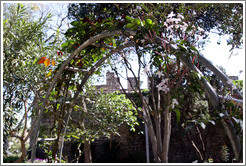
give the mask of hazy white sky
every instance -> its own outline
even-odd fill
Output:
[[[210,33],[209,38],[210,36],[210,42],[206,44],[205,49],[202,51],[201,52],[205,57],[214,63],[214,65],[223,66],[221,67],[225,68],[226,72],[229,76],[239,76],[241,80],[242,78],[243,80],[245,69],[245,48],[239,49],[234,50],[234,55],[233,53],[231,57],[231,52],[229,52],[231,46],[228,46],[226,40],[226,35],[225,37],[221,37],[221,43],[219,46],[217,43],[218,39],[219,41],[219,36],[213,33]],[[239,71],[241,70],[244,72],[239,75]]]

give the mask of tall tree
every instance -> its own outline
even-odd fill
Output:
[[[33,8],[20,4],[4,4],[4,18],[3,31],[4,35],[3,42],[4,53],[3,60],[4,67],[3,80],[3,93],[4,99],[3,103],[4,109],[4,141],[9,136],[13,136],[20,139],[22,147],[22,155],[18,162],[22,161],[25,157],[25,143],[29,137],[24,134],[27,129],[27,118],[31,111],[32,107],[31,105],[32,101],[36,100],[39,87],[42,83],[42,77],[44,77],[44,68],[39,67],[35,63],[43,52],[42,48],[44,47],[42,42],[43,28],[50,16],[50,15],[43,16],[38,20],[32,20],[32,12]],[[17,136],[18,131],[24,126],[21,136]],[[21,120],[18,120],[16,115],[22,116]],[[24,107],[24,111],[22,111]]]
[[[58,31],[55,31],[53,35],[49,36],[46,32],[52,33],[53,31],[49,29],[48,24],[52,17],[50,13],[46,11],[40,11],[38,4],[5,3],[4,2],[3,11],[3,62],[4,66],[3,79],[3,94],[4,98],[3,102],[4,126],[4,139],[6,142],[9,136],[18,138],[21,142],[22,150],[22,157],[16,162],[21,162],[25,157],[26,153],[25,144],[29,137],[33,133],[34,125],[28,130],[29,117],[32,115],[38,114],[38,102],[45,91],[45,86],[47,86],[48,76],[50,72],[59,58],[56,54],[60,40],[60,35]],[[45,66],[36,64],[38,63],[42,57],[47,57],[53,65]],[[41,13],[37,17],[36,13]],[[25,133],[29,130],[28,134]]]
[[[40,111],[40,115],[35,136],[37,136],[42,115],[49,97],[61,74],[69,67],[78,67],[80,71],[85,71],[86,73],[78,87],[75,95],[69,109],[71,109],[75,101],[83,89],[85,84],[88,79],[106,60],[114,55],[123,55],[123,49],[134,45],[136,50],[151,53],[151,59],[150,64],[159,70],[159,75],[167,73],[168,71],[170,56],[175,55],[178,68],[180,63],[196,74],[202,87],[207,94],[213,106],[217,109],[221,105],[218,95],[211,85],[204,77],[203,73],[194,65],[193,61],[197,60],[201,62],[218,76],[226,86],[230,88],[237,94],[239,99],[243,97],[234,86],[230,83],[228,78],[202,56],[199,53],[196,48],[199,35],[203,36],[205,31],[207,26],[213,28],[223,22],[220,20],[214,24],[202,24],[198,26],[192,17],[201,11],[201,16],[206,15],[206,10],[217,5],[212,4],[198,5],[194,4],[189,6],[173,4],[146,4],[137,4],[132,6],[128,16],[115,17],[113,16],[106,17],[108,12],[113,13],[107,7],[103,8],[105,16],[103,21],[99,20],[98,16],[95,17],[93,12],[86,11],[87,16],[75,21],[71,23],[73,27],[69,29],[66,34],[68,40],[63,44],[64,50],[71,54],[54,75],[53,80],[48,89]],[[175,98],[169,97],[165,106],[166,129],[164,137],[162,156],[156,155],[156,162],[167,162],[168,147],[170,136],[170,117],[169,110]],[[233,130],[229,129],[225,123],[224,126],[230,139],[236,156],[239,161],[240,143],[234,138]],[[167,81],[169,74],[158,85],[159,90],[166,94],[173,83]],[[233,4],[230,10],[225,6],[230,15],[234,15],[236,10],[238,15],[243,16],[239,8],[234,7],[242,4]],[[141,59],[144,55],[137,52],[140,67],[146,67],[145,63],[141,63]],[[148,116],[149,108],[144,98],[142,98],[145,110],[146,116]],[[152,143],[153,148],[158,155],[157,145]],[[151,122],[151,118],[144,117],[147,124]],[[191,12],[190,6],[195,6],[196,11]],[[236,17],[235,19],[242,23],[242,17]],[[125,66],[130,69],[130,64],[126,61]],[[223,33],[229,33],[225,29],[221,28]],[[223,12],[227,11],[223,8],[217,8]],[[207,21],[213,23],[214,20],[212,19]],[[138,88],[138,91],[141,95],[141,91]],[[124,61],[127,57],[122,57]],[[177,70],[175,74],[180,74]],[[232,21],[228,19],[227,22]]]

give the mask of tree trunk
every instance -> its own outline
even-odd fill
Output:
[[[27,96],[24,102],[24,107],[25,113],[23,117],[24,117],[20,122],[18,126],[17,127],[21,124],[22,120],[25,119],[25,122],[21,137],[16,136],[18,137],[21,142],[21,148],[22,154],[20,158],[16,161],[14,162],[19,163],[20,163],[24,160],[26,156],[26,152],[25,143],[27,140],[28,136],[27,135],[25,139],[25,134],[27,126],[27,102],[28,98]]]
[[[149,133],[149,137],[151,142],[152,148],[153,153],[155,162],[160,163],[161,161],[161,159],[159,155],[158,154],[158,150],[157,146],[158,146],[156,137],[154,131],[153,126],[152,126],[148,124],[147,123]]]
[[[149,133],[149,137],[151,142],[152,148],[153,153],[155,162],[160,163],[161,161],[160,155],[158,153],[158,147],[156,135],[153,127],[153,123],[152,122],[149,114],[149,110],[147,105],[148,104],[144,102],[147,100],[143,100],[143,109],[144,115],[143,119],[147,126]]]
[[[171,112],[169,110],[169,106],[168,106],[165,111],[164,126],[165,124],[164,129],[163,143],[162,154],[161,158],[163,163],[168,163],[168,155],[169,147],[171,132]]]
[[[155,121],[156,133],[157,140],[157,144],[158,156],[161,156],[162,150],[162,139],[161,132],[162,134],[161,129],[161,116],[159,112],[161,108],[160,105],[160,94],[158,90],[157,93],[158,99],[157,104],[157,108],[156,106],[157,110],[156,108],[154,117]],[[154,87],[152,85],[152,87],[154,91]],[[152,97],[154,98],[154,94]],[[154,83],[151,84],[154,85]]]
[[[155,115],[154,119],[155,119],[156,135],[157,139],[157,146],[158,156],[161,156],[162,148],[162,143],[161,128],[161,118],[160,114],[156,114],[158,115]]]
[[[24,160],[26,156],[26,152],[25,143],[23,139],[24,138],[19,138],[19,139],[21,142],[21,149],[22,153],[21,157],[17,160],[16,159],[15,163],[20,163]]]
[[[88,140],[85,140],[84,145],[84,162],[86,163],[90,163],[92,162],[91,149],[90,140],[86,141]],[[88,112],[87,106],[84,98],[82,98],[83,110],[84,108],[83,112],[84,110],[84,115],[81,117],[83,117],[81,127],[84,131],[86,131],[85,124],[85,117]]]
[[[221,121],[222,121],[222,124],[229,139],[231,143],[232,148],[237,161],[239,162],[243,162],[241,155],[243,155],[239,153],[241,153],[241,145],[239,144],[240,142],[237,137],[235,133],[233,131],[232,127],[225,122],[223,118]]]
[[[91,149],[91,145],[90,141],[86,141],[84,144],[84,162],[87,163],[92,163]]]
[[[63,135],[62,136],[62,141],[60,151],[60,157],[59,158],[61,164],[61,162],[62,156],[64,144],[64,140],[66,135],[66,132],[68,124],[70,117],[70,113],[72,112],[69,111],[67,116],[66,123]]]

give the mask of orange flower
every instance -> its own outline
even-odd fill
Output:
[[[42,57],[40,61],[39,60],[38,64],[44,63],[44,62],[46,58],[47,57]]]
[[[55,66],[56,62],[52,60],[52,65]]]
[[[48,59],[45,59],[44,64],[46,67],[50,65],[50,59],[46,58]]]

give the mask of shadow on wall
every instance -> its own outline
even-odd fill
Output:
[[[111,143],[110,140],[106,140],[99,144],[100,145],[93,143],[91,144],[92,156],[92,162],[95,163],[146,163],[146,158],[145,153],[141,152],[136,152],[133,154],[130,153],[123,150],[121,147],[122,144],[114,140]],[[78,143],[73,143],[72,147],[71,145],[71,150],[72,152],[76,152],[76,150]],[[80,156],[79,161],[79,163],[83,163],[84,161],[84,153]],[[82,152],[83,148],[83,145],[81,145],[80,149]]]

